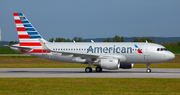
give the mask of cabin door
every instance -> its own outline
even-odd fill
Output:
[[[146,44],[144,47],[144,54],[145,56],[149,56],[150,55],[150,51],[149,44]]]

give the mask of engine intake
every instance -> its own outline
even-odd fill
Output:
[[[111,59],[100,59],[99,62],[97,62],[93,63],[94,66],[98,66],[104,69],[113,70],[119,69],[120,63],[120,59],[117,59],[113,58]]]

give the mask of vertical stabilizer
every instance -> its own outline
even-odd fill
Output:
[[[45,41],[35,28],[33,26],[25,16],[23,13],[13,13],[15,21],[17,31],[20,43],[20,46],[41,46],[41,45],[38,39],[40,39],[44,42],[48,42],[46,41]]]

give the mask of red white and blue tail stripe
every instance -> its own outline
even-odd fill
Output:
[[[42,37],[33,26],[25,16],[23,13],[13,13],[14,17],[17,30],[20,43],[19,47],[20,46],[41,46],[40,42],[39,42],[38,38],[42,40],[44,42],[48,42],[46,41],[42,38]]]

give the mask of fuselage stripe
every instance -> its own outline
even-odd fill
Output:
[[[40,42],[20,42],[20,46],[41,46]]]
[[[21,48],[21,52],[24,53],[52,53],[48,51],[46,51],[43,49],[33,49],[32,51],[28,52],[22,49]]]

